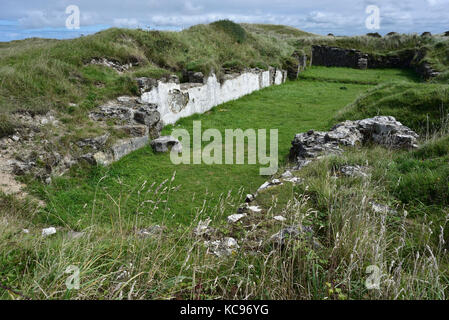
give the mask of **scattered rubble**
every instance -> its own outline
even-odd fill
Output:
[[[98,65],[105,66],[111,68],[115,70],[119,73],[122,73],[127,71],[134,66],[138,65],[138,63],[133,63],[123,64],[123,65],[116,61],[109,60],[105,58],[95,58],[91,60],[89,64],[94,65]]]
[[[205,241],[204,244],[208,249],[208,252],[214,254],[219,257],[229,256],[230,255],[237,252],[237,251],[240,247],[235,239],[231,237],[227,237],[225,238],[220,240],[210,241]]]

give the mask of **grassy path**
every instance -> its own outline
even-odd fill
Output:
[[[229,190],[233,196],[256,190],[267,178],[259,175],[259,165],[172,165],[168,154],[154,154],[149,146],[131,154],[107,168],[80,169],[70,177],[56,178],[49,187],[37,184],[31,187],[49,204],[45,212],[39,218],[42,222],[68,226],[75,229],[88,226],[94,216],[108,224],[114,218],[114,214],[131,217],[136,214],[146,217],[153,222],[161,221],[184,224],[190,221],[198,209],[204,205],[209,209],[204,215],[214,215],[210,208],[216,207],[222,194],[227,194]],[[304,74],[304,79],[265,89],[237,100],[221,105],[202,115],[196,115],[182,120],[176,125],[187,129],[191,132],[193,120],[201,120],[203,131],[208,128],[218,128],[222,133],[225,129],[274,128],[279,129],[279,158],[281,162],[285,161],[294,134],[312,129],[321,130],[328,129],[336,112],[352,101],[361,93],[371,87],[365,81],[407,80],[412,79],[409,73],[373,70],[364,71],[344,69],[344,77],[351,77],[352,83],[339,83],[338,70],[331,69],[327,74],[322,68],[312,68]],[[164,134],[170,134],[172,127],[164,128]],[[170,179],[176,170],[176,176],[172,182]],[[156,187],[167,180],[156,192]]]

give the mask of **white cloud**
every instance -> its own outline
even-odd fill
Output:
[[[133,18],[117,18],[113,20],[113,24],[115,27],[130,28],[136,28],[140,26],[139,22],[137,19]]]
[[[144,0],[96,0],[78,0],[74,3],[79,6],[81,15],[81,27],[98,26],[112,26],[132,28],[148,26],[161,29],[181,29],[200,23],[208,23],[220,19],[230,19],[238,22],[259,23],[286,24],[315,33],[360,34],[367,32],[364,22],[367,16],[365,12],[366,6],[372,4],[379,6],[381,17],[381,34],[391,31],[406,32],[415,32],[430,31],[434,33],[446,31],[449,27],[449,16],[447,12],[449,0],[349,0],[342,2],[331,0],[226,0]],[[42,0],[38,1],[18,0],[1,0],[0,19],[19,22],[14,33],[19,33],[25,30],[36,30],[44,28],[64,28],[67,16],[64,9],[74,0]],[[5,31],[0,30],[0,38]]]

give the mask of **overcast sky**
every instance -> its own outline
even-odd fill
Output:
[[[296,27],[306,31],[321,34],[333,33],[337,35],[350,35],[363,34],[374,31],[366,29],[365,22],[369,14],[365,12],[367,5],[377,5],[380,11],[380,29],[376,31],[382,34],[392,31],[408,33],[428,31],[435,33],[449,31],[449,0],[347,0],[341,1],[333,0],[187,0],[54,0],[0,0],[0,41],[5,41],[35,37],[58,38],[70,38],[93,33],[109,27],[145,28],[169,30],[179,30],[195,24],[206,23],[225,18],[238,22],[284,24]],[[77,5],[80,11],[80,30],[70,30],[65,27],[67,18],[66,9],[69,5]]]

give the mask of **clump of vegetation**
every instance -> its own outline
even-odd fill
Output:
[[[8,115],[3,113],[0,113],[0,138],[11,135],[14,133],[15,125],[10,119]]]

